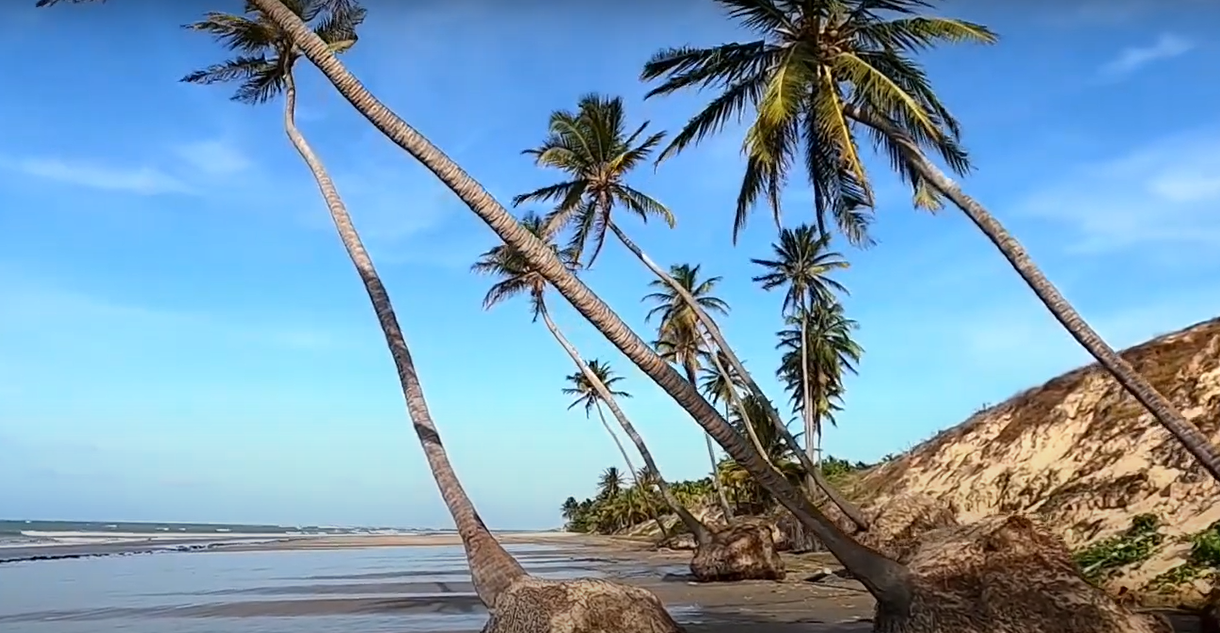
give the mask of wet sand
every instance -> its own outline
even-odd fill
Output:
[[[685,570],[691,551],[657,550],[641,540],[556,532],[499,534],[497,539],[506,544],[536,544],[556,548],[549,556],[587,560],[591,556],[638,562],[649,571],[615,578],[650,590],[668,605],[698,605],[698,616],[681,618],[688,633],[739,633],[745,625],[753,633],[860,633],[871,631],[871,617],[875,602],[860,583],[827,573],[841,568],[829,554],[783,554],[789,572],[784,582],[750,581],[727,583],[695,583]],[[430,583],[420,574],[414,574],[411,582],[386,582],[377,590],[418,595],[391,599],[351,599],[335,598],[312,600],[307,607],[298,601],[266,602],[239,606],[244,615],[290,615],[281,611],[307,609],[311,614],[387,612],[414,613],[476,612],[483,610],[469,583]],[[331,537],[248,546],[259,549],[334,549],[375,547],[393,547],[461,544],[456,534],[359,537]],[[1199,633],[1196,617],[1166,612],[1178,633]],[[348,586],[337,585],[330,588],[315,586],[317,593],[344,593]]]
[[[655,551],[647,543],[625,539],[549,532],[527,534],[509,533],[498,535],[505,544],[514,548],[532,570],[553,577],[604,576],[647,588],[661,598],[689,633],[740,633],[743,629],[756,633],[862,633],[871,630],[872,598],[860,584],[821,572],[839,568],[828,555],[784,555],[790,573],[783,582],[755,581],[717,584],[693,583],[686,568],[690,551]],[[179,623],[166,625],[181,631],[211,630],[212,623],[227,620],[224,631],[246,630],[249,623],[298,618],[332,620],[328,616],[395,621],[435,621],[442,616],[462,616],[459,631],[475,631],[485,611],[464,573],[455,575],[460,558],[448,566],[356,571],[345,569],[290,577],[285,584],[265,582],[244,586],[221,584],[195,594],[199,599],[185,603],[109,608],[103,614],[91,609],[59,610],[63,607],[0,618],[0,629],[22,631],[21,624],[54,621],[105,630],[99,619],[127,618],[165,622],[162,618],[179,619]],[[341,536],[291,538],[272,542],[224,544],[181,555],[204,563],[215,554],[247,552],[307,552],[459,545],[456,534]],[[1194,633],[1199,628],[1191,619],[1182,619],[1178,631]],[[426,626],[395,629],[414,631],[432,631]],[[363,630],[358,624],[346,630]]]
[[[572,568],[588,567],[588,560],[601,560],[605,569],[615,562],[631,562],[637,571],[624,574],[607,574],[618,580],[647,588],[679,612],[697,608],[697,614],[676,613],[689,633],[738,633],[745,624],[754,633],[854,633],[870,631],[873,600],[859,583],[833,577],[814,583],[803,580],[823,568],[834,567],[832,559],[825,556],[787,556],[790,572],[784,582],[754,581],[714,584],[694,583],[685,569],[691,554],[685,551],[656,551],[646,543],[625,539],[565,533],[548,532],[527,534],[515,533],[497,535],[504,544],[544,545],[553,549],[546,556],[582,562]],[[342,583],[352,577],[312,577],[310,589],[317,597],[308,601],[271,599],[227,604],[217,607],[189,607],[164,614],[178,617],[250,617],[385,613],[418,614],[482,612],[483,608],[468,582],[430,582],[426,574],[412,573],[410,578],[395,578],[392,571],[378,577],[362,574],[359,586]],[[326,549],[460,545],[457,535],[443,534],[296,539],[267,544],[224,546],[216,551]],[[403,598],[362,598],[341,596],[352,592],[403,593]],[[302,587],[281,587],[258,591],[270,598],[270,593],[300,593]],[[552,571],[564,569],[550,565]]]

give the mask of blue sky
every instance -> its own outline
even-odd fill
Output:
[[[180,85],[178,77],[224,56],[207,38],[175,28],[208,10],[237,10],[240,2],[182,3],[171,9],[120,1],[101,6],[36,10],[8,2],[0,22],[0,54],[15,58],[0,104],[0,356],[0,504],[8,518],[163,520],[441,526],[449,523],[406,417],[394,372],[366,298],[330,226],[311,179],[282,134],[277,104],[254,108],[231,103],[227,88]],[[1220,314],[1220,211],[1220,119],[1215,115],[1217,43],[1203,4],[1182,0],[1171,9],[1138,2],[1102,3],[948,6],[945,12],[986,22],[1002,34],[1000,45],[933,52],[924,61],[944,98],[962,121],[978,170],[963,183],[1015,232],[1062,290],[1112,343],[1123,346]],[[468,265],[496,239],[455,197],[367,125],[307,66],[302,74],[301,126],[331,169],[395,299],[434,413],[459,473],[490,525],[508,528],[551,527],[564,496],[590,494],[599,470],[619,462],[612,442],[559,393],[569,360],[521,302],[480,310],[488,281],[468,273]],[[503,200],[556,179],[518,154],[543,136],[548,113],[593,90],[624,96],[631,119],[673,131],[709,97],[693,95],[643,102],[639,66],[659,46],[718,43],[742,37],[707,1],[634,6],[469,1],[408,8],[373,2],[361,42],[345,60],[370,88]],[[841,276],[866,355],[825,446],[834,455],[872,461],[1087,360],[988,244],[956,211],[919,214],[879,160],[872,170],[880,196],[875,249],[845,252],[854,266]],[[696,262],[723,279],[720,294],[734,309],[722,326],[764,387],[783,400],[772,376],[781,297],[755,288],[748,258],[766,255],[774,230],[765,214],[757,215],[735,248],[730,243],[731,212],[741,169],[739,132],[733,131],[632,181],[672,207],[677,229],[625,219],[622,224],[659,263]],[[624,404],[672,480],[700,476],[707,470],[698,426],[556,296],[556,319],[584,355],[610,361],[635,397]],[[647,271],[611,241],[586,281],[643,335]],[[788,193],[788,222],[808,221],[808,192],[795,184]]]

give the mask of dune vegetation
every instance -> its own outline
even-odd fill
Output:
[[[997,35],[984,25],[932,15],[933,2],[921,0],[714,0],[753,39],[706,48],[670,47],[641,62],[649,99],[693,91],[708,102],[671,136],[631,116],[631,106],[619,96],[591,93],[559,105],[527,154],[555,182],[513,198],[516,216],[442,151],[367,90],[338,59],[355,47],[367,11],[353,0],[249,0],[241,14],[211,13],[187,28],[210,35],[232,54],[227,60],[185,76],[187,83],[233,85],[238,102],[282,104],[284,133],[313,175],[343,245],[365,289],[395,365],[410,418],[441,493],[465,545],[474,587],[491,614],[484,632],[681,631],[654,594],[629,585],[597,579],[550,581],[529,575],[487,529],[449,462],[394,308],[335,183],[295,120],[295,74],[307,63],[315,67],[362,116],[457,195],[503,242],[473,265],[495,279],[484,305],[521,294],[574,364],[567,390],[617,438],[620,429],[645,462],[640,473],[622,448],[627,472],[607,473],[599,498],[564,505],[573,526],[607,532],[639,522],[663,523],[660,510],[675,514],[695,540],[691,571],[701,581],[784,578],[773,527],[753,516],[777,506],[843,565],[877,601],[873,630],[896,633],[1147,633],[1165,630],[1163,621],[1131,609],[1095,584],[1111,560],[1137,558],[1158,545],[1157,521],[1141,517],[1102,553],[1074,556],[1063,536],[1031,514],[993,506],[969,516],[954,509],[950,491],[902,486],[918,479],[918,452],[876,467],[859,479],[893,487],[893,494],[853,501],[835,485],[837,461],[818,459],[819,437],[843,399],[841,378],[864,353],[852,341],[853,324],[837,299],[847,290],[834,278],[849,258],[829,248],[836,239],[851,248],[869,245],[875,199],[861,149],[870,141],[909,187],[912,209],[935,210],[950,206],[965,215],[1120,390],[1190,460],[1186,469],[1220,481],[1220,454],[1180,399],[1107,344],[1079,315],[997,218],[954,180],[972,170],[958,124],[919,65],[918,54],[934,46],[997,43]],[[715,278],[692,264],[657,264],[631,237],[648,220],[674,228],[680,213],[632,185],[632,176],[719,134],[736,117],[750,123],[742,143],[746,164],[726,240],[762,208],[776,221],[803,214],[797,225],[778,228],[771,257],[752,260],[760,286],[775,293],[787,326],[777,339],[786,352],[778,371],[789,394],[765,394],[717,325],[729,308],[715,299]],[[644,440],[616,402],[628,392],[610,370],[610,359],[585,359],[548,316],[546,300],[554,290],[687,413],[709,438],[729,455],[706,482],[668,483]],[[632,330],[579,275],[597,262],[603,248],[623,248],[656,278],[648,296],[656,329],[647,338]],[[800,186],[812,191],[812,213],[781,210],[781,190]],[[1019,448],[1021,436],[995,433],[987,450]],[[710,495],[722,517],[696,516],[690,507]],[[797,414],[801,431],[793,433],[780,406]],[[925,462],[954,455],[952,450],[924,452]]]

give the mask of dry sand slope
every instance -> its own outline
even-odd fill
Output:
[[[864,476],[854,488],[874,507],[899,494],[922,493],[953,504],[962,523],[997,513],[1023,513],[1039,518],[1058,531],[1074,549],[1126,530],[1136,514],[1151,513],[1162,519],[1165,543],[1150,559],[1107,581],[1114,592],[1124,588],[1139,591],[1153,578],[1179,564],[1190,547],[1172,536],[1199,532],[1220,518],[1220,486],[1195,464],[1190,455],[1105,372],[1095,365],[1070,372],[981,412]],[[1215,442],[1220,440],[1217,421],[1220,410],[1220,318],[1152,340],[1122,354]]]

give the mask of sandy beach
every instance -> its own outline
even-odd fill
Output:
[[[21,593],[10,594],[0,612],[0,629],[8,633],[94,633],[107,630],[158,631],[167,627],[182,632],[305,633],[342,630],[351,633],[392,631],[418,633],[477,631],[486,615],[469,581],[456,534],[298,536],[269,542],[218,544],[203,549],[136,556],[115,556],[103,551],[82,559],[43,560],[0,565],[0,584],[27,589],[25,606]],[[692,583],[686,568],[691,552],[653,549],[649,544],[628,539],[552,532],[499,534],[499,538],[533,573],[552,578],[602,576],[645,587],[658,595],[689,633],[737,633],[745,629],[757,633],[860,633],[871,630],[872,597],[856,582],[823,573],[839,567],[825,554],[785,555],[789,576],[782,582],[756,581],[716,584]],[[120,591],[107,579],[105,589],[110,596],[126,591],[128,599],[55,596],[36,586],[41,582],[56,590],[89,577],[124,579],[132,588]],[[1199,631],[1192,617],[1175,622],[1182,633]]]
[[[754,581],[717,584],[694,583],[684,569],[692,553],[686,551],[656,550],[645,542],[623,538],[558,532],[502,533],[496,537],[507,545],[542,545],[555,548],[549,555],[587,561],[590,557],[603,559],[607,566],[616,560],[638,563],[642,571],[618,580],[648,588],[669,605],[699,605],[699,621],[686,624],[689,633],[724,633],[740,631],[744,624],[757,633],[841,633],[869,631],[873,600],[858,582],[831,577],[816,583],[804,582],[811,574],[838,566],[826,555],[786,556],[790,573],[784,582]],[[225,610],[228,617],[299,614],[302,609],[318,615],[337,612],[363,612],[382,609],[398,612],[424,612],[451,608],[482,609],[473,595],[459,605],[454,600],[418,599],[363,600],[333,597],[322,600],[248,604]],[[271,543],[220,547],[211,551],[314,550],[390,547],[456,546],[462,544],[455,533],[420,535],[348,536],[292,539]],[[411,583],[387,583],[384,590],[415,594],[432,588],[425,577]],[[466,583],[456,586],[451,582],[447,588],[456,593],[472,590]]]
[[[557,548],[552,555],[582,560],[592,555],[610,561],[618,559],[634,561],[653,572],[616,578],[649,589],[669,605],[699,605],[700,618],[684,626],[689,633],[739,633],[745,625],[754,633],[842,633],[870,631],[874,600],[858,582],[824,574],[841,568],[829,554],[783,554],[789,574],[783,582],[751,581],[728,583],[694,583],[683,569],[691,557],[690,551],[657,550],[647,542],[625,538],[558,532],[497,534],[503,544],[545,545]],[[236,548],[280,550],[461,545],[456,534],[329,537],[291,540]],[[433,610],[452,606],[429,600],[391,600],[377,605],[339,599],[331,601],[315,601],[309,608],[321,613],[336,609],[384,608],[399,611]],[[1183,614],[1166,613],[1178,633],[1199,633],[1197,619]],[[473,597],[466,608],[481,608]],[[417,582],[409,589],[420,590]]]

